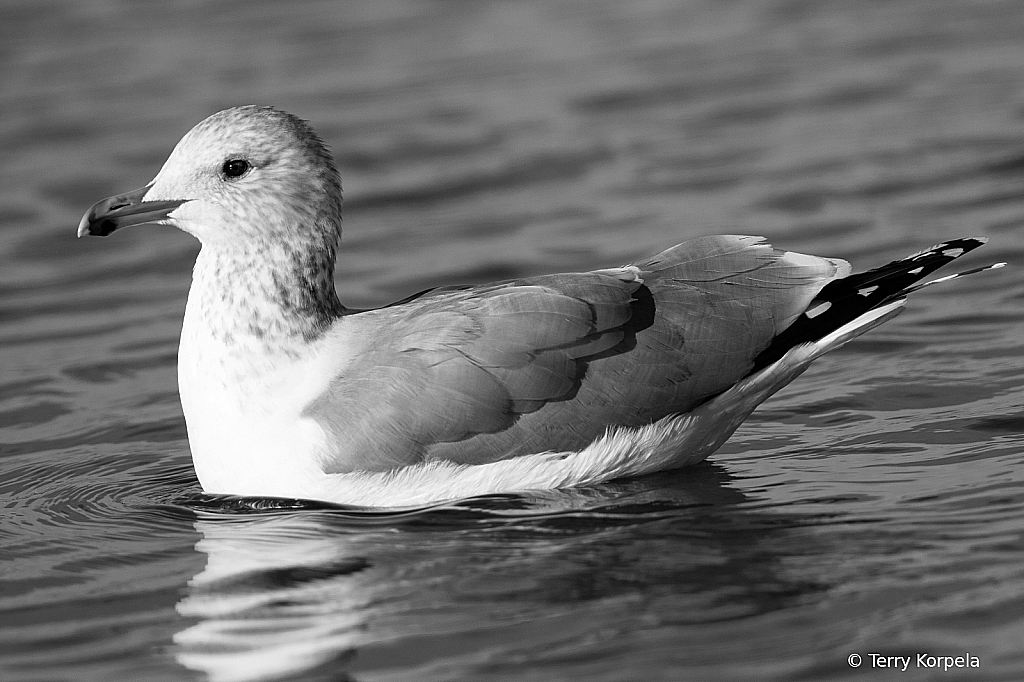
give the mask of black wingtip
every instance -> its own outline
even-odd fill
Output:
[[[785,330],[774,338],[770,345],[756,357],[751,372],[756,372],[781,358],[788,350],[800,344],[818,340],[870,310],[902,297],[920,288],[918,282],[933,272],[963,255],[987,243],[987,237],[970,237],[950,240],[874,269],[829,282],[818,294],[805,312]]]
[[[940,243],[900,260],[889,264],[893,265],[904,262],[921,260],[930,256],[938,255],[948,259],[936,267],[941,267],[941,265],[985,244],[989,241],[988,237],[978,236],[979,237],[960,238]]]

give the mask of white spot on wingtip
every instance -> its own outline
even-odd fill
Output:
[[[828,301],[823,301],[805,311],[805,314],[808,318],[812,319],[824,313],[829,310],[832,304]]]
[[[858,294],[862,296],[868,296],[879,288],[877,285],[863,288],[858,290]]]
[[[964,253],[964,248],[953,248],[951,249],[946,249],[942,251],[942,255],[951,258],[956,258],[960,256]]]
[[[908,271],[908,274],[919,274],[923,271],[923,267],[919,267],[912,269]]]

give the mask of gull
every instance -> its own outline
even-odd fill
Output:
[[[776,250],[760,237],[724,235],[695,238],[634,264],[582,273],[554,274],[472,286],[442,286],[375,310],[347,310],[336,295],[334,272],[341,234],[342,185],[330,152],[305,121],[272,107],[244,106],[224,110],[203,120],[180,140],[155,178],[143,188],[96,202],[83,217],[77,234],[105,236],[124,226],[153,222],[177,226],[201,241],[184,315],[178,357],[178,384],[195,471],[204,491],[214,494],[310,499],[369,507],[407,507],[478,495],[582,486],[692,464],[714,452],[758,405],[802,373],[813,360],[895,316],[930,272],[986,242],[984,238],[956,239],[867,272],[853,275],[847,261]]]

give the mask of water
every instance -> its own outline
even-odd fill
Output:
[[[1016,2],[429,2],[54,2],[0,4],[0,661],[3,681],[265,679],[338,680],[1015,680],[1024,678],[1024,311],[1024,41],[1024,12]],[[203,497],[192,472],[175,383],[176,344],[196,243],[171,229],[137,228],[104,240],[75,240],[76,221],[95,200],[148,182],[181,134],[215,109],[243,103],[271,103],[309,119],[336,151],[346,185],[346,247],[337,275],[343,301],[353,307],[378,305],[436,284],[616,265],[696,235],[720,232],[765,234],[782,247],[849,259],[863,269],[956,235],[987,234],[993,241],[964,264],[1009,260],[1011,267],[919,293],[903,316],[827,358],[761,408],[710,462],[682,471],[545,496],[488,498],[398,517],[322,508],[256,510]],[[916,655],[965,656],[981,667],[946,670],[918,667]],[[907,672],[874,666],[870,654],[913,657]]]

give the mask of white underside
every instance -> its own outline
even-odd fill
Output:
[[[195,471],[204,490],[211,493],[253,496],[288,496],[306,488],[310,480],[324,475],[320,456],[325,450],[326,433],[314,420],[302,414],[302,409],[324,391],[336,367],[347,360],[338,352],[329,358],[312,353],[305,357],[267,356],[244,348],[228,355],[210,336],[203,321],[195,319],[187,306],[178,357],[178,384]]]

